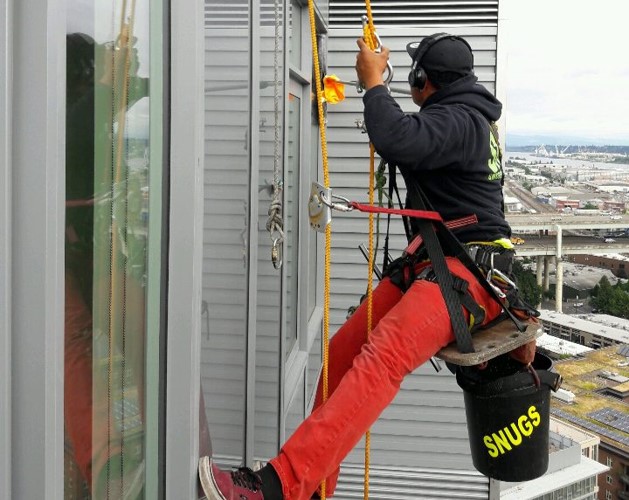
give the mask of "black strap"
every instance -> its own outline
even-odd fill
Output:
[[[466,267],[494,300],[502,307],[504,312],[521,332],[526,330],[527,324],[519,320],[505,305],[495,290],[488,282],[463,245],[443,222],[418,219],[417,226],[424,243],[424,247],[433,267],[437,282],[446,304],[458,348],[463,353],[469,353],[474,352],[470,331],[463,315],[461,297],[456,291],[453,279],[446,262],[445,253],[456,258]],[[429,201],[419,186],[413,182],[407,189],[412,208],[422,210],[434,210]],[[396,179],[396,165],[389,164],[389,191],[391,200],[393,191],[397,192],[398,200],[401,204]],[[411,229],[410,218],[404,217],[404,226],[407,238],[410,242],[413,236]]]
[[[393,197],[393,192],[395,192],[400,208],[403,208],[403,203],[402,203],[397,184],[396,165],[389,163],[389,196],[392,201]],[[407,238],[407,242],[411,242],[413,235],[410,219],[408,216],[402,216],[403,223],[405,232]]]
[[[447,266],[444,254],[439,243],[435,230],[435,227],[432,222],[424,219],[420,219],[416,222],[430,260],[439,287],[445,302],[449,315],[458,348],[463,353],[472,353],[474,350],[468,326],[462,311],[460,298],[455,289],[452,277]]]
[[[477,303],[469,291],[469,283],[465,280],[455,275],[452,275],[454,289],[458,292],[460,301],[462,305],[468,312],[473,319],[473,323],[469,325],[470,332],[476,330],[483,322],[485,318],[485,309]]]
[[[467,269],[471,272],[484,288],[501,306],[506,315],[510,318],[520,332],[524,332],[528,325],[517,318],[498,296],[494,288],[488,282],[478,267],[471,258],[467,251],[459,241],[443,223],[440,233],[443,237],[453,256],[463,263]]]
[[[474,352],[471,336],[462,310],[460,297],[455,289],[453,280],[446,262],[444,252],[436,234],[435,223],[426,219],[418,219],[416,223],[435,274],[437,283],[444,299],[449,315],[458,348],[463,353],[470,353]],[[415,184],[407,188],[412,208],[422,210],[426,210],[429,203],[419,186]]]
[[[448,310],[459,352],[466,353],[474,352],[470,333],[461,309],[461,301],[453,287],[453,282],[445,258],[445,252],[461,261],[480,283],[493,299],[498,303],[520,331],[526,331],[527,325],[519,320],[505,305],[491,285],[487,281],[464,247],[443,222],[431,221],[424,219],[418,219],[417,224],[434,271]],[[413,207],[424,211],[429,203],[420,187],[412,184],[408,189],[409,197]]]

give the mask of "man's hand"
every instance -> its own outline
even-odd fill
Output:
[[[356,60],[356,71],[358,80],[364,87],[367,90],[375,86],[384,84],[382,76],[387,67],[387,63],[389,58],[389,49],[383,46],[380,53],[373,52],[368,46],[362,38],[358,38],[357,43],[360,50],[357,55]]]

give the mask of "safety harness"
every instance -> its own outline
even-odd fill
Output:
[[[524,319],[540,314],[521,300],[515,282],[509,277],[514,251],[495,244],[482,244],[464,245],[451,233],[452,226],[458,227],[475,222],[475,215],[462,219],[457,223],[448,225],[439,218],[416,217],[415,224],[419,232],[410,239],[410,244],[399,259],[388,262],[388,247],[390,212],[385,240],[384,275],[389,277],[404,293],[415,279],[425,279],[437,283],[444,298],[453,328],[458,349],[463,353],[474,352],[470,334],[483,323],[485,316],[484,310],[472,297],[468,290],[469,284],[464,280],[450,273],[446,263],[446,255],[458,259],[472,274],[492,298],[501,305],[503,312],[490,326],[508,317],[520,332],[524,332],[528,326]],[[408,196],[411,205],[427,212],[436,214],[419,186],[413,185],[408,188]],[[393,200],[393,192],[397,190],[395,179],[395,166],[389,168],[389,200]],[[470,313],[470,322],[467,323],[462,312],[462,306]],[[406,216],[405,228],[410,228],[410,222]]]

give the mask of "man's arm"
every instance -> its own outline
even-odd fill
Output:
[[[366,92],[363,98],[365,123],[369,137],[377,151],[383,158],[403,168],[427,170],[440,168],[461,160],[461,156],[464,152],[463,140],[469,117],[450,107],[435,105],[420,113],[405,113],[387,91],[384,86],[376,86]]]

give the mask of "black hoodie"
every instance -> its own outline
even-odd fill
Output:
[[[466,226],[455,231],[456,236],[464,243],[474,241],[491,241],[511,235],[511,230],[503,215],[502,168],[497,159],[497,146],[491,132],[489,122],[500,118],[502,105],[490,92],[478,83],[475,76],[471,75],[460,79],[432,94],[417,113],[408,114],[403,112],[384,86],[375,86],[363,96],[365,122],[369,137],[379,155],[389,162],[397,165],[407,186],[418,183],[432,206],[447,221],[475,214],[479,220],[477,224]]]

